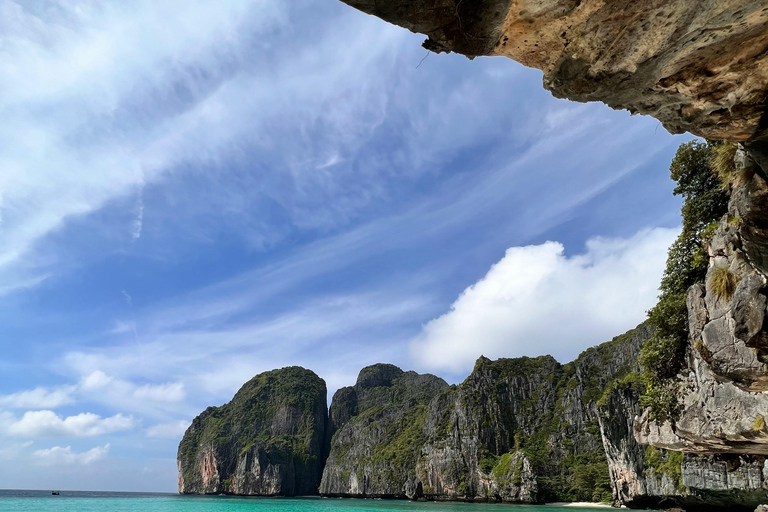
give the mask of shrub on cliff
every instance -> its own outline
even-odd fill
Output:
[[[708,262],[705,250],[706,239],[712,228],[726,212],[729,195],[716,171],[723,173],[725,156],[733,153],[722,149],[723,143],[693,141],[680,145],[670,166],[671,178],[677,182],[673,194],[683,196],[681,233],[669,250],[666,268],[660,286],[659,303],[649,311],[649,321],[655,332],[653,337],[644,345],[640,355],[645,391],[641,399],[641,405],[650,408],[652,418],[659,421],[674,419],[678,411],[674,378],[683,367],[687,332],[686,292],[690,286],[705,279]],[[719,169],[713,168],[716,161]]]

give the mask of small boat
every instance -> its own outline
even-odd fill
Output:
[[[53,496],[57,496],[60,495],[60,492],[56,491],[52,491],[51,493]]]

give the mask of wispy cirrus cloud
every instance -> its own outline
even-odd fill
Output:
[[[154,425],[146,429],[146,436],[151,438],[168,439],[180,439],[191,423],[185,420],[180,420],[175,422]]]

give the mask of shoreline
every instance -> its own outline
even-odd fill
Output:
[[[317,499],[340,500],[363,500],[386,501],[394,501],[420,503],[461,503],[481,505],[511,505],[536,507],[543,506],[569,508],[595,508],[618,509],[627,509],[627,506],[615,507],[611,503],[602,502],[544,502],[536,503],[513,501],[469,500],[447,498],[443,499],[437,498],[428,499],[420,498],[415,500],[402,496],[364,496],[342,495],[299,495],[295,496],[277,495],[249,495],[222,493],[200,494],[186,494],[178,493],[179,496],[187,496],[251,498],[282,499]]]

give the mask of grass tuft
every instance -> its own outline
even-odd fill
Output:
[[[735,156],[738,147],[736,143],[726,142],[712,147],[712,154],[710,164],[712,171],[717,175],[721,182],[724,189],[728,190],[729,185],[734,178],[735,170]]]
[[[712,364],[712,355],[708,348],[706,347],[701,339],[697,339],[694,344],[694,347],[697,351],[708,364]]]
[[[709,285],[711,290],[719,297],[727,300],[731,299],[739,282],[740,278],[726,266],[722,265],[714,268],[711,272],[709,278]]]

